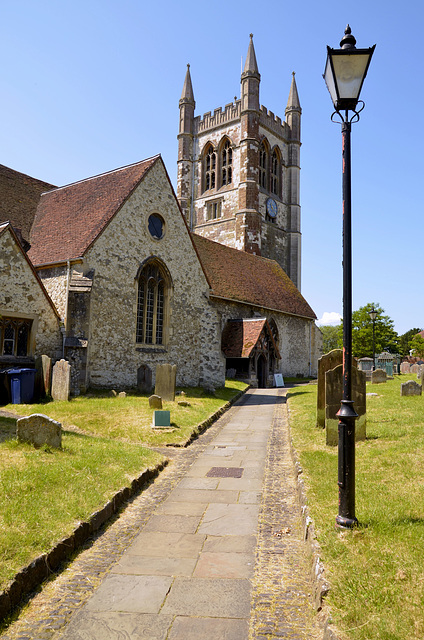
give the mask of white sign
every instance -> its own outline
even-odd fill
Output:
[[[284,387],[284,382],[283,375],[280,373],[276,373],[278,374],[274,374],[274,383],[276,387]]]

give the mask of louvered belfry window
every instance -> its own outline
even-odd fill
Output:
[[[136,336],[137,343],[152,344],[163,344],[164,340],[164,316],[165,294],[165,279],[161,269],[156,263],[149,263],[142,269],[138,281],[137,319]]]

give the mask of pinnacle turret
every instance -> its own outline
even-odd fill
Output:
[[[190,66],[191,65],[187,64],[187,69],[182,92],[180,102],[182,101],[191,103],[195,105],[194,95],[191,78],[190,70]]]
[[[288,110],[301,110],[300,102],[298,94],[296,82],[295,77],[295,72],[292,72],[292,81],[290,91],[286,108],[286,114]]]
[[[247,75],[251,76],[255,76],[260,80],[260,74],[259,74],[257,62],[253,42],[253,34],[250,34],[250,40],[246,60],[244,68],[242,75],[242,79]]]

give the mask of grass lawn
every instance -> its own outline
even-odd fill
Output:
[[[413,377],[409,373],[379,385],[367,384],[367,391],[379,395],[367,397],[367,440],[356,445],[356,515],[361,525],[352,531],[335,531],[335,518],[338,510],[337,447],[326,447],[324,431],[315,427],[317,386],[295,387],[288,395],[292,438],[302,466],[311,514],[315,522],[327,578],[332,588],[328,597],[334,624],[341,632],[341,637],[353,640],[401,640],[424,639],[424,396],[400,397],[400,385]]]
[[[187,389],[185,398],[192,406],[183,408],[176,403],[165,403],[164,409],[171,409],[171,420],[176,430],[169,432],[152,432],[152,415],[147,396],[129,395],[125,398],[111,398],[105,393],[98,393],[89,397],[82,396],[67,402],[51,402],[39,405],[8,405],[1,408],[19,415],[42,413],[61,422],[63,427],[62,451],[44,447],[37,449],[24,443],[18,443],[15,438],[15,420],[0,418],[0,454],[2,462],[0,468],[0,590],[4,588],[9,580],[23,567],[39,555],[50,550],[55,543],[72,532],[78,524],[104,505],[119,489],[130,485],[133,478],[139,476],[145,468],[155,466],[164,457],[145,446],[185,441],[197,425],[221,407],[241,390],[246,388],[245,384],[228,381],[225,389],[217,390],[215,397],[196,389]],[[72,430],[69,426],[78,427],[78,431]]]

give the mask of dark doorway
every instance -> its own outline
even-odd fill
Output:
[[[266,360],[265,358],[262,354],[258,356],[257,363],[257,372],[258,388],[266,388],[266,377],[267,379],[266,370]]]

